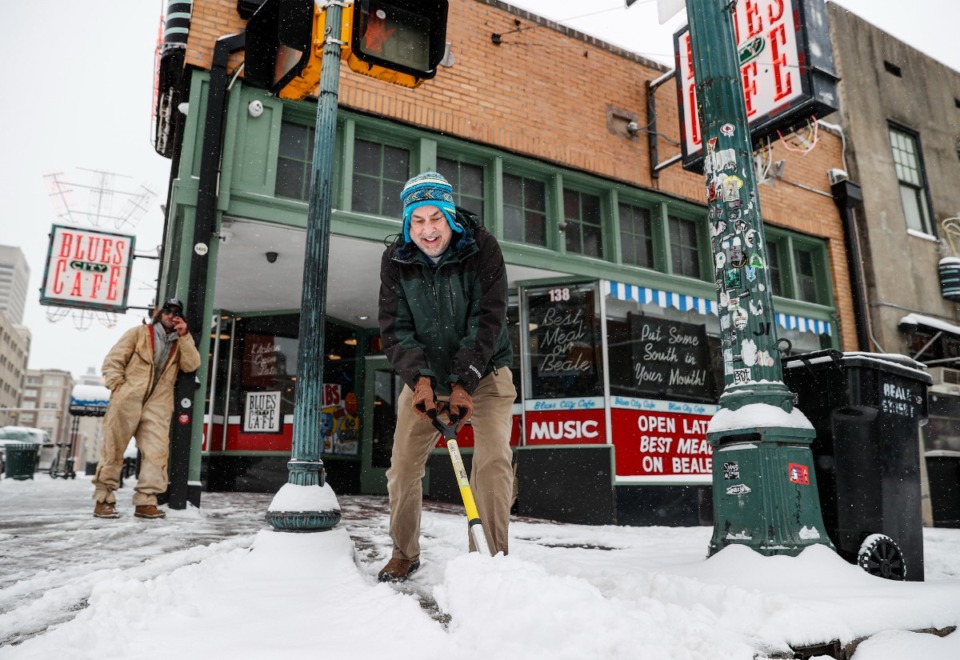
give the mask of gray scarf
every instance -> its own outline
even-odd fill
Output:
[[[153,326],[154,340],[154,367],[153,386],[155,386],[159,380],[163,367],[169,356],[172,347],[178,336],[174,330],[168,334],[160,322],[156,322]]]

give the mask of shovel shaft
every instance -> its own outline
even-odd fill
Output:
[[[459,449],[457,442],[454,438],[447,438],[447,445],[457,482],[464,504],[468,520],[469,529],[477,550],[486,556],[491,555],[482,526],[479,515]]]

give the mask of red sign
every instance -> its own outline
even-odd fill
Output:
[[[626,477],[631,481],[674,481],[709,482],[712,478],[712,449],[705,437],[706,431],[711,415],[667,412],[660,410],[642,410],[626,408],[611,408],[611,416],[613,443],[616,449],[616,474],[618,479]]]
[[[806,465],[791,463],[788,466],[788,473],[790,482],[802,485],[810,485],[809,469]]]
[[[51,240],[40,298],[40,304],[108,311],[126,311],[135,240],[134,236],[63,226],[53,225],[50,236]]]
[[[607,441],[603,409],[575,410],[571,409],[552,412],[541,412],[527,411],[526,415],[525,438],[525,445],[603,444]]]
[[[789,131],[791,126],[814,117],[823,117],[836,110],[836,77],[832,71],[832,51],[826,27],[822,0],[742,0],[736,3],[734,24],[747,117],[754,140],[776,134],[777,130]],[[689,28],[685,27],[674,35],[677,85],[680,107],[684,168],[692,169],[702,158],[702,140],[695,87],[693,54]]]

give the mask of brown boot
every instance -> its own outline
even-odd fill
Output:
[[[118,518],[119,514],[116,510],[114,502],[96,502],[93,516],[100,518]]]
[[[148,505],[137,505],[135,508],[135,516],[140,518],[155,519],[165,518],[166,514],[163,510],[158,509],[155,505],[150,504]]]
[[[419,560],[407,560],[400,558],[392,558],[378,574],[378,580],[381,582],[403,582],[419,568],[420,564]]]

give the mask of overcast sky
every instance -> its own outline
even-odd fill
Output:
[[[73,311],[56,323],[47,320],[50,309],[38,303],[52,224],[85,224],[90,202],[89,190],[77,187],[72,201],[75,223],[57,216],[65,209],[52,203],[43,175],[60,171],[65,181],[86,186],[99,184],[95,171],[113,173],[114,199],[102,208],[101,216],[123,215],[124,193],[138,191],[144,184],[156,193],[149,210],[137,222],[118,231],[136,234],[137,254],[156,254],[160,241],[170,162],[154,153],[151,136],[154,54],[165,0],[88,0],[82,3],[55,0],[8,3],[3,17],[8,33],[0,42],[0,59],[4,64],[8,92],[0,108],[0,144],[3,156],[0,167],[0,243],[21,247],[32,269],[24,322],[34,335],[29,364],[30,369],[64,368],[79,377],[91,366],[98,371],[104,355],[125,329],[139,323],[144,312],[136,309],[118,317],[112,330],[95,320],[82,332],[80,315]],[[657,21],[656,0],[639,0],[627,10],[621,0],[508,0],[512,3],[661,62],[672,63],[672,34],[687,21],[683,12],[661,27]],[[960,24],[960,4],[954,0],[837,0],[839,4],[939,60],[960,71],[960,50],[956,44],[956,26]],[[135,263],[129,305],[146,306],[152,303],[157,262],[141,258]],[[112,220],[104,220],[100,229],[117,232]]]

